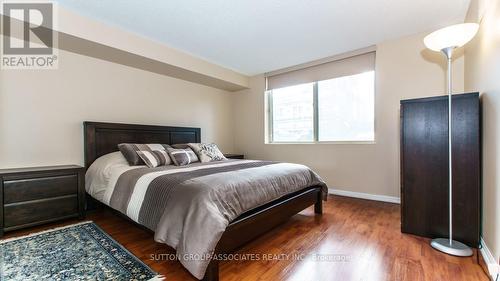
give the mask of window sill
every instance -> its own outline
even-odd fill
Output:
[[[310,145],[319,144],[319,145],[323,144],[350,145],[372,145],[376,144],[376,141],[324,141],[320,142],[265,142],[265,144],[276,145],[303,145],[301,144]]]

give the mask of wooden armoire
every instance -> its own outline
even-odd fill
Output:
[[[448,237],[449,213],[448,184],[449,178],[448,165],[448,96],[443,96],[406,100],[401,101],[400,117],[401,139],[401,229],[403,233],[408,233],[431,238]],[[453,200],[453,238],[470,246],[477,248],[479,244],[481,215],[481,106],[479,93],[453,94],[452,103],[452,110]]]

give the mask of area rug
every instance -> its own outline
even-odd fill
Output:
[[[146,280],[163,280],[163,279],[92,222],[84,222],[42,232],[0,241],[0,280],[135,280],[139,281]]]

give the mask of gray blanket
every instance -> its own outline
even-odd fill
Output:
[[[230,222],[245,212],[288,194],[310,186],[322,186],[325,200],[328,188],[319,176],[304,165],[264,161],[234,160],[206,163],[197,163],[182,167],[166,166],[155,168],[140,168],[126,171],[120,175],[112,191],[108,205],[155,232],[155,240],[167,244],[176,249],[180,262],[198,279],[202,279],[210,260],[206,258],[213,252],[222,234]]]

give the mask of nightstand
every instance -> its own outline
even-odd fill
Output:
[[[224,154],[225,157],[229,159],[244,159],[244,155],[242,154]]]
[[[66,166],[57,166],[9,169],[0,169],[0,237],[5,232],[68,218],[77,217],[83,218],[85,202],[84,171],[83,167],[72,165]]]

